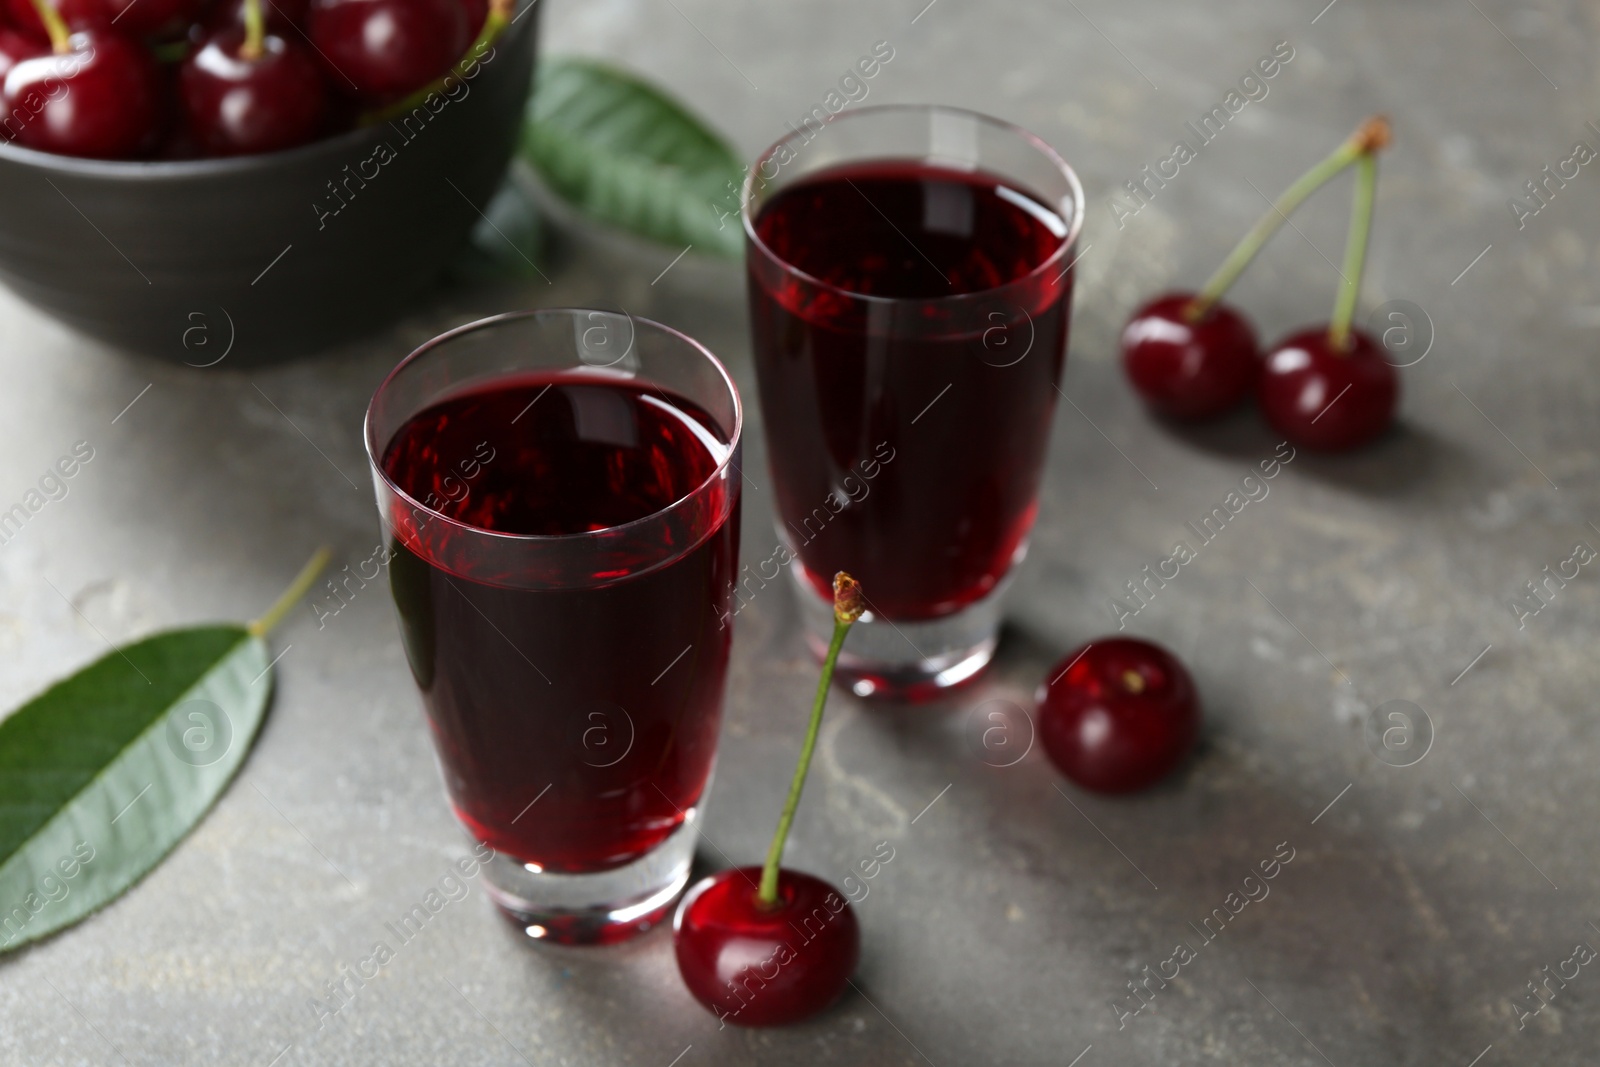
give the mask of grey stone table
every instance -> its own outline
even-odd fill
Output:
[[[124,899],[67,933],[0,962],[0,1064],[300,1065],[846,1063],[1513,1065],[1593,1064],[1600,1014],[1600,972],[1590,965],[1534,1001],[1528,983],[1565,967],[1577,943],[1599,944],[1597,567],[1530,601],[1526,586],[1599,540],[1597,175],[1551,180],[1579,141],[1599,147],[1594,5],[1496,0],[980,4],[965,0],[747,5],[720,0],[547,0],[548,47],[605,56],[667,84],[752,153],[809,110],[876,40],[895,48],[868,100],[956,102],[1036,130],[1075,163],[1090,194],[1074,332],[1034,546],[1015,588],[1003,653],[988,680],[947,707],[886,711],[836,697],[789,855],[794,865],[838,878],[882,840],[896,850],[860,906],[865,948],[855,990],[819,1020],[781,1031],[722,1030],[681,988],[664,932],[605,951],[538,950],[495,917],[479,889],[444,910],[331,1021],[309,1006],[466,852],[442,796],[385,590],[374,586],[320,627],[306,608],[275,636],[281,681],[267,725],[236,783],[191,837]],[[739,274],[688,256],[652,286],[673,248],[619,260],[607,243],[578,239],[545,283],[447,289],[388,334],[322,358],[268,370],[173,368],[97,348],[0,293],[0,505],[10,505],[79,440],[94,459],[0,551],[0,704],[10,707],[114,642],[166,625],[254,614],[320,542],[352,565],[370,555],[378,535],[358,434],[363,405],[381,374],[412,346],[443,328],[504,307],[592,303],[659,317],[706,340],[754,395]],[[1432,348],[1404,373],[1403,423],[1378,446],[1344,459],[1300,455],[1127,624],[1175,649],[1194,667],[1209,716],[1200,753],[1173,782],[1133,799],[1105,800],[1063,785],[1036,749],[1010,767],[972,743],[972,708],[989,699],[1024,703],[1057,655],[1116,626],[1110,603],[1277,444],[1252,414],[1183,434],[1152,423],[1125,387],[1113,357],[1117,325],[1142,295],[1200,280],[1275,191],[1370,111],[1394,116],[1364,309],[1407,300],[1431,320]],[[813,677],[787,590],[774,585],[741,613],[705,861],[760,857],[795,753]],[[1348,200],[1342,183],[1278,238],[1237,292],[1269,336],[1328,315]],[[1131,205],[1113,194],[1162,159],[1281,41],[1294,55],[1176,176]],[[1380,761],[1363,730],[1391,700],[1408,700],[1432,747],[1410,767]],[[1293,855],[1211,941],[1200,927],[1274,853]],[[751,486],[744,518],[749,559],[771,548],[770,496]],[[1163,970],[1181,941],[1193,955],[1140,1012],[1128,982]],[[758,416],[748,466],[765,469]]]

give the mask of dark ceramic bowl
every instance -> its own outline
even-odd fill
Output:
[[[0,142],[0,279],[22,297],[65,323],[117,346],[192,365],[257,362],[309,353],[375,329],[402,313],[458,253],[500,182],[516,142],[531,83],[537,35],[533,0],[523,0],[517,17],[470,74],[407,116],[283,152],[229,159],[182,161],[100,161],[53,155]]]

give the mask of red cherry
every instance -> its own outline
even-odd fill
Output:
[[[1269,424],[1293,444],[1315,450],[1336,451],[1358,447],[1376,438],[1391,422],[1398,402],[1399,378],[1374,338],[1358,329],[1351,329],[1349,350],[1341,352],[1332,347],[1327,327],[1317,327],[1296,334],[1279,343],[1267,358],[1259,386],[1258,401]]]
[[[0,81],[16,65],[24,60],[44,55],[49,51],[47,46],[9,27],[0,27]]]
[[[49,0],[70,30],[106,27],[110,22],[111,14],[102,0]],[[12,25],[26,35],[47,44],[50,38],[34,4],[34,0],[5,0],[6,13]]]
[[[109,159],[134,157],[152,147],[158,131],[160,88],[157,66],[145,47],[106,29],[72,33],[65,53],[43,55],[20,62],[6,74],[0,99],[6,113],[4,128],[16,141],[28,147],[59,154]]]
[[[1167,293],[1147,303],[1131,316],[1120,337],[1124,370],[1141,398],[1158,413],[1175,419],[1200,419],[1218,415],[1239,403],[1251,392],[1259,372],[1260,358],[1256,334],[1244,315],[1226,304],[1215,303],[1199,321],[1189,318],[1188,309],[1197,296],[1189,293]]]
[[[446,72],[465,52],[470,42],[467,12],[458,0],[312,0],[307,20],[309,37],[331,68],[330,83],[340,86],[354,85],[357,96],[374,101],[396,98],[423,87]]]
[[[233,155],[268,152],[308,142],[319,134],[326,111],[327,94],[320,68],[310,50],[296,42],[269,32],[263,39],[261,55],[251,60],[240,55],[247,34],[241,27],[218,32],[182,64],[179,75],[182,102],[193,136],[209,155]]]
[[[1129,792],[1147,787],[1169,774],[1188,754],[1199,734],[1200,714],[1195,688],[1187,669],[1165,649],[1140,639],[1111,637],[1096,641],[1059,662],[1038,694],[1040,736],[1048,756],[1065,775],[1085,788],[1106,793]]]
[[[488,0],[461,0],[466,11],[469,31],[469,43],[476,39],[485,24],[489,8]]]
[[[682,977],[693,996],[727,1023],[751,1026],[785,1025],[820,1012],[840,996],[859,959],[859,926],[849,901],[829,884],[809,875],[784,869],[779,871],[777,904],[769,907],[758,901],[757,889],[762,873],[760,866],[726,870],[700,881],[688,891],[674,918],[674,949]]]

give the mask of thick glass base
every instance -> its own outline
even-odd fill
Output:
[[[858,696],[913,703],[935,700],[976,679],[989,664],[997,646],[1007,577],[988,596],[951,615],[925,622],[895,622],[868,612],[855,624],[836,665],[835,678]],[[807,642],[819,660],[825,657],[834,626],[832,601],[821,596],[805,576],[798,560],[788,567],[800,602]]]
[[[698,822],[698,806],[689,809],[681,826],[655,849],[629,865],[593,874],[556,874],[539,871],[499,853],[484,867],[485,889],[507,920],[535,940],[572,945],[598,945],[619,943],[646,931],[665,919],[689,880]]]

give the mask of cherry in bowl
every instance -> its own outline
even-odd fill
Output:
[[[1177,292],[1161,295],[1139,308],[1129,319],[1121,335],[1122,365],[1133,387],[1148,406],[1161,415],[1181,421],[1214,417],[1238,405],[1254,388],[1261,364],[1256,332],[1241,311],[1221,302],[1204,305],[1197,294]]]
[[[329,66],[332,84],[353,87],[354,94],[367,101],[383,101],[401,97],[445,74],[462,56],[471,42],[470,13],[460,0],[311,0],[306,27],[310,40]]]
[[[1050,759],[1069,779],[1090,790],[1106,793],[1124,793],[1146,788],[1170,774],[1191,750],[1199,734],[1201,712],[1193,680],[1181,661],[1159,645],[1133,638],[1103,638],[1081,648],[1058,663],[1038,692],[1040,738]]]
[[[158,135],[160,120],[160,85],[155,61],[143,46],[110,30],[89,29],[64,37],[58,50],[18,62],[5,74],[0,101],[9,117],[5,132],[25,147],[66,155],[107,159],[128,158],[150,149]]]
[[[320,66],[311,51],[296,40],[272,33],[253,34],[245,27],[230,27],[212,35],[179,69],[179,88],[189,132],[208,155],[235,155],[275,151],[311,141],[321,132],[328,109],[328,96]]]

